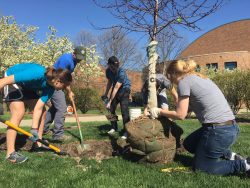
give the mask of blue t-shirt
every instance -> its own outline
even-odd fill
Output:
[[[130,90],[131,84],[130,80],[129,80],[125,70],[123,68],[119,68],[117,74],[113,73],[109,68],[107,69],[106,70],[106,74],[107,80],[108,78],[111,82],[114,88],[114,86],[115,86],[117,82],[122,83],[122,85],[120,89],[118,90],[121,91],[126,88]]]
[[[50,99],[53,94],[55,89],[47,83],[47,79],[45,75],[46,69],[44,66],[38,64],[32,63],[20,63],[22,64],[17,64],[9,68],[6,72],[7,76],[14,75],[14,79],[16,84],[20,85],[21,87],[25,89],[26,88],[34,91],[40,95],[40,99],[45,103]],[[41,90],[41,94],[39,94],[40,92]]]
[[[54,64],[55,65],[53,65],[55,69],[59,69],[59,68],[63,69],[67,69],[72,73],[74,71],[76,64],[75,60],[74,62],[73,54],[71,53],[68,53],[61,55],[58,59]]]

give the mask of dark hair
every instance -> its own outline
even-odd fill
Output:
[[[117,69],[119,67],[119,63],[120,63],[117,57],[113,56],[111,56],[108,60],[108,65],[114,65]]]
[[[67,69],[63,69],[59,68],[60,69],[56,69],[53,67],[49,67],[46,69],[45,76],[46,76],[48,81],[52,81],[54,79],[58,79],[63,83],[66,85],[69,85],[72,81],[72,77],[71,73]]]

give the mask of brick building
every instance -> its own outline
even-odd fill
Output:
[[[242,69],[246,69],[250,68],[250,19],[245,19],[225,24],[214,29],[206,33],[197,39],[186,48],[180,55],[177,59],[187,58],[195,60],[200,67],[211,67],[220,69],[232,69],[237,68]]]

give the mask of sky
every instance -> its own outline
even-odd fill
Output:
[[[8,16],[13,15],[18,24],[30,25],[38,27],[37,38],[43,41],[45,39],[49,24],[53,26],[58,30],[58,36],[64,36],[66,35],[73,40],[81,30],[84,30],[92,33],[96,35],[100,34],[102,31],[93,28],[90,23],[91,22],[98,26],[111,26],[120,22],[111,16],[107,10],[98,7],[90,0],[0,0],[0,15]],[[215,13],[202,20],[196,24],[203,30],[196,32],[194,32],[183,29],[179,30],[180,35],[186,38],[189,43],[190,43],[205,33],[221,25],[234,21],[245,19],[250,19],[250,0],[231,0]],[[138,34],[131,34],[131,38],[139,39],[142,36]],[[146,45],[146,38],[140,40],[140,45]]]

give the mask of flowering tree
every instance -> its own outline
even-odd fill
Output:
[[[85,48],[85,60],[82,61],[84,62],[80,62],[78,66],[79,66],[78,69],[79,71],[77,75],[76,76],[76,80],[81,81],[81,83],[83,83],[85,87],[89,87],[90,81],[94,78],[101,76],[103,74],[99,65],[100,58],[97,54],[96,56],[96,46],[94,45],[91,46],[87,48]]]
[[[10,66],[19,62],[26,61],[30,61],[34,58],[33,49],[35,45],[34,40],[35,33],[37,29],[36,27],[30,26],[29,27],[21,26],[17,25],[17,24],[13,17],[9,16],[5,17],[1,17],[0,20],[0,66],[1,72]]]
[[[36,62],[41,64],[45,66],[52,66],[59,56],[67,52],[69,53],[73,51],[73,45],[71,41],[66,36],[60,37],[56,36],[57,32],[53,26],[49,26],[49,33],[47,33],[47,40],[44,42],[35,42],[35,35],[38,28],[33,26],[22,26],[18,25],[13,17],[9,16],[5,17],[4,16],[0,18],[0,67],[1,71],[6,70],[10,66],[22,62]],[[96,55],[95,46],[90,46],[92,47],[86,48],[85,55],[86,55],[84,63],[79,63],[78,68],[80,70],[77,78],[81,77],[82,81],[87,85],[93,77],[99,76],[101,74],[101,70],[99,66],[99,56]]]

